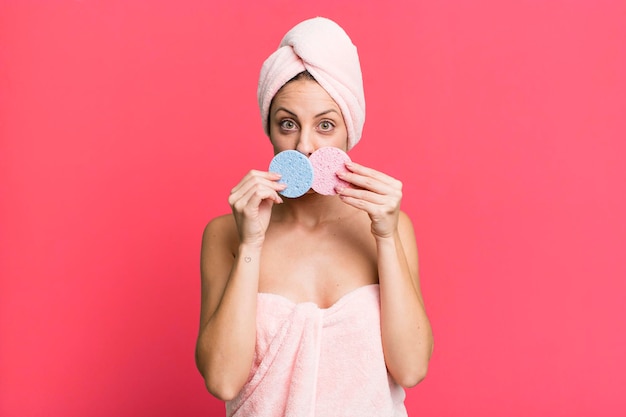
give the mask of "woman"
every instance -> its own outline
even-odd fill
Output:
[[[202,299],[200,328],[195,359],[210,393],[226,402],[228,416],[406,416],[404,387],[412,387],[425,377],[433,341],[419,285],[417,248],[410,218],[400,210],[402,186],[398,180],[352,161],[346,164],[347,172],[337,175],[350,185],[336,188],[336,195],[326,196],[311,190],[297,199],[280,196],[285,187],[277,173],[252,170],[232,189],[229,201],[233,213],[213,219],[205,229],[202,246]],[[366,113],[359,60],[350,38],[335,22],[319,17],[298,24],[286,34],[280,46],[264,63],[259,81],[258,96],[264,126],[276,154],[285,150],[296,150],[308,157],[320,147],[332,146],[348,152],[359,141]]]

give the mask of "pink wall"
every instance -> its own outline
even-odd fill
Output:
[[[192,361],[199,307],[198,259],[201,230],[211,217],[227,212],[227,192],[249,168],[266,168],[272,151],[262,132],[255,102],[256,83],[261,61],[274,50],[283,33],[299,20],[320,14],[335,19],[349,32],[361,52],[368,109],[363,139],[351,157],[405,181],[404,209],[413,217],[421,253],[423,288],[435,334],[435,351],[428,378],[407,394],[411,416],[626,416],[626,60],[626,1],[335,1],[288,2],[87,0],[81,1],[1,1],[0,16],[0,416],[222,416],[224,406],[207,393]]]

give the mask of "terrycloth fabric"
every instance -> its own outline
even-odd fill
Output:
[[[261,71],[257,94],[265,133],[269,135],[268,116],[271,101],[280,88],[295,75],[307,70],[335,101],[341,110],[348,132],[348,150],[360,140],[365,119],[365,102],[360,64],[356,47],[343,29],[333,21],[320,17],[301,22],[290,30],[283,38],[278,49],[264,62]]]
[[[257,340],[255,358],[249,380],[235,399],[226,403],[228,417],[405,417],[407,413],[404,405],[405,391],[391,379],[386,369],[383,355],[380,328],[379,285],[367,285],[349,293],[327,309],[320,309],[314,302],[296,304],[279,295],[263,293],[258,294],[257,319]]]

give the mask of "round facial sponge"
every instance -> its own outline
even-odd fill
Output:
[[[313,152],[309,159],[313,167],[314,177],[312,186],[313,190],[322,195],[332,195],[336,194],[335,188],[338,186],[348,186],[349,184],[339,178],[336,174],[339,172],[348,172],[345,166],[345,162],[350,162],[349,156],[341,149],[333,147],[322,147]]]
[[[310,189],[313,182],[313,169],[311,163],[307,157],[298,151],[292,150],[286,150],[275,155],[270,163],[269,171],[281,174],[280,183],[284,183],[288,186],[279,193],[288,198],[294,198],[302,196]]]

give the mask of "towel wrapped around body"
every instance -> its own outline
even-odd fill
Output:
[[[226,403],[227,416],[232,417],[403,417],[407,415],[404,404],[405,392],[388,374],[383,355],[380,328],[380,312],[379,285],[373,284],[364,286],[350,292],[325,310],[310,302],[297,304],[277,294],[258,293],[257,318],[257,341],[254,361],[248,381],[235,399]]]

